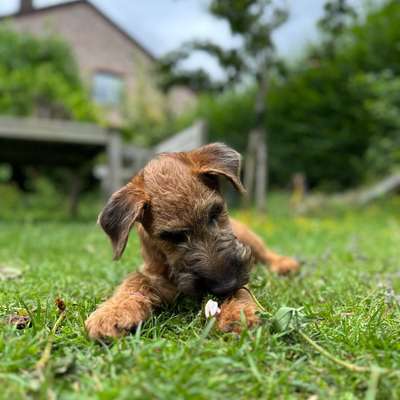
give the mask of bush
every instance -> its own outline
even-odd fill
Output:
[[[365,96],[364,107],[369,112],[371,129],[373,135],[366,153],[366,165],[369,178],[373,179],[380,175],[392,172],[400,167],[400,76],[394,76],[392,72],[387,71],[379,74],[360,74],[354,81],[355,90],[367,92]]]
[[[56,118],[83,120],[96,120],[95,110],[91,103],[88,95],[79,77],[79,73],[69,47],[59,39],[51,38],[38,39],[28,34],[21,34],[0,28],[0,113],[21,116],[35,115]]]

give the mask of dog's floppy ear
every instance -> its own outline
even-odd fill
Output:
[[[213,143],[201,147],[188,153],[195,166],[195,173],[209,175],[222,175],[228,179],[239,192],[246,192],[240,180],[241,156],[238,152],[222,143]]]
[[[143,175],[137,175],[132,181],[116,192],[111,197],[103,210],[98,217],[98,222],[109,237],[113,247],[114,255],[113,259],[116,260],[120,258],[126,246],[130,230],[135,222],[140,222],[143,217],[144,211],[147,206],[149,201],[143,187]]]

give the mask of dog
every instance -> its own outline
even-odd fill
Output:
[[[154,310],[164,304],[173,302],[179,293],[199,298],[208,293],[224,299],[216,326],[223,332],[240,332],[244,314],[247,325],[251,327],[258,323],[257,307],[251,295],[245,287],[248,283],[250,268],[256,261],[270,266],[271,270],[279,274],[287,274],[299,270],[299,263],[294,259],[279,255],[266,248],[261,239],[240,222],[229,217],[226,204],[220,190],[220,178],[225,178],[240,192],[244,192],[240,177],[241,154],[224,144],[212,143],[188,152],[162,153],[155,157],[125,186],[113,194],[98,218],[98,222],[110,239],[115,259],[119,259],[124,252],[131,229],[135,225],[139,235],[144,263],[140,271],[128,276],[109,299],[104,302],[90,315],[85,324],[89,337],[95,339],[118,337],[133,331],[141,322],[149,318]]]

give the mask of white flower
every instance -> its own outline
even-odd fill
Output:
[[[206,304],[205,306],[205,310],[204,310],[206,318],[214,317],[215,315],[220,313],[221,311],[221,309],[219,307],[217,302],[210,299]]]

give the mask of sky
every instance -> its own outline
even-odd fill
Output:
[[[233,47],[238,40],[230,35],[228,25],[223,21],[215,19],[207,13],[207,5],[210,0],[89,0],[129,33],[154,55],[159,56],[179,46],[182,42],[192,39],[210,39],[225,47]],[[278,52],[285,58],[294,59],[299,56],[306,45],[319,39],[316,27],[316,21],[322,16],[324,0],[278,0],[286,3],[290,11],[289,20],[275,33],[274,38]],[[209,57],[200,54],[190,59],[187,64],[188,67],[202,67],[210,71],[213,75],[217,76],[221,73],[218,67]],[[17,11],[19,0],[0,0],[0,14],[6,14]],[[63,2],[59,0],[34,0],[34,5],[38,7]],[[351,0],[350,2],[360,9],[364,0]]]

